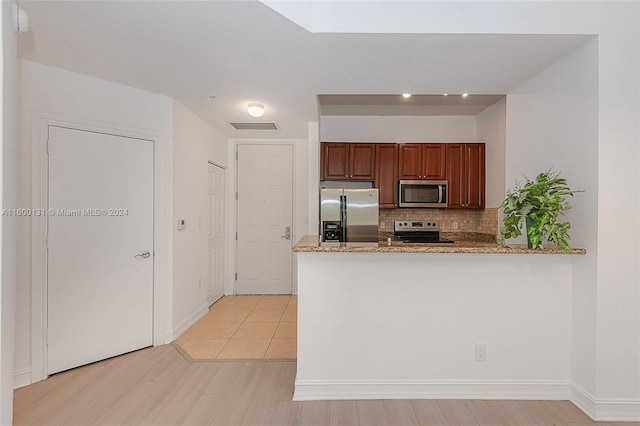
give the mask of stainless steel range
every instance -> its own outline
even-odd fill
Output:
[[[439,223],[434,221],[394,221],[394,239],[400,241],[408,243],[453,243],[453,241],[440,238],[440,232]]]

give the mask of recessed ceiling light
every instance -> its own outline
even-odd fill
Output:
[[[216,100],[216,96],[212,95],[210,95],[209,98],[211,102],[214,102]]]
[[[248,106],[248,113],[253,117],[257,117],[255,118],[261,117],[263,116],[265,111],[264,108],[263,104],[257,103],[249,103]]]
[[[462,94],[463,99],[464,98],[468,97],[469,94],[467,93],[463,93],[465,94]]]
[[[408,98],[412,96],[412,95],[408,93],[404,93],[402,94],[403,98]]]

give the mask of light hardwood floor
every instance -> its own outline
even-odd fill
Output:
[[[296,368],[295,361],[231,361],[189,362],[171,345],[146,349],[55,375],[44,381],[16,390],[14,394],[14,424],[19,425],[57,424],[65,425],[319,425],[403,426],[408,425],[577,425],[595,424],[569,401],[398,400],[330,401],[292,402],[292,397]],[[616,423],[597,423],[609,426]]]

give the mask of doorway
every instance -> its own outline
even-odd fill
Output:
[[[237,146],[237,197],[236,294],[292,294],[292,272],[293,170],[293,146],[282,144],[242,144]]]
[[[154,141],[54,126],[49,126],[48,152],[47,281],[47,373],[51,374],[153,345],[153,329],[154,199],[153,195]]]

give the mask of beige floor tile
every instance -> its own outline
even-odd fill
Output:
[[[255,308],[256,310],[273,309],[284,309],[287,305],[291,296],[286,296],[264,296],[262,300],[257,304]]]
[[[217,359],[242,359],[263,358],[269,344],[270,339],[230,339],[222,351],[218,354]]]
[[[229,323],[238,322],[242,322],[246,319],[249,314],[249,311],[243,311],[225,310],[218,312],[214,313],[210,316],[209,316],[205,322],[221,322]]]
[[[273,337],[275,339],[297,339],[297,323],[293,322],[280,322]]]
[[[214,359],[220,352],[227,342],[227,339],[194,339],[190,339],[181,346],[193,359]]]
[[[263,296],[235,296],[235,298],[229,302],[228,306],[244,306],[255,307],[263,298]]]
[[[246,319],[246,322],[279,322],[283,314],[283,309],[266,309],[264,310],[256,310],[252,311]]]
[[[203,326],[195,331],[191,337],[197,339],[226,339],[231,338],[238,328],[240,327],[241,323],[221,323],[213,322]]]
[[[297,320],[297,310],[292,310],[286,309],[280,321],[285,322],[296,322]]]
[[[175,340],[176,344],[181,345],[182,345],[188,341],[191,336],[186,333],[188,332],[185,332]]]
[[[267,351],[264,358],[296,358],[297,350],[297,344],[296,339],[278,339],[274,338],[271,342]]]
[[[240,327],[233,336],[233,338],[265,338],[270,339],[272,338],[277,327],[279,323],[259,322],[245,322]]]

